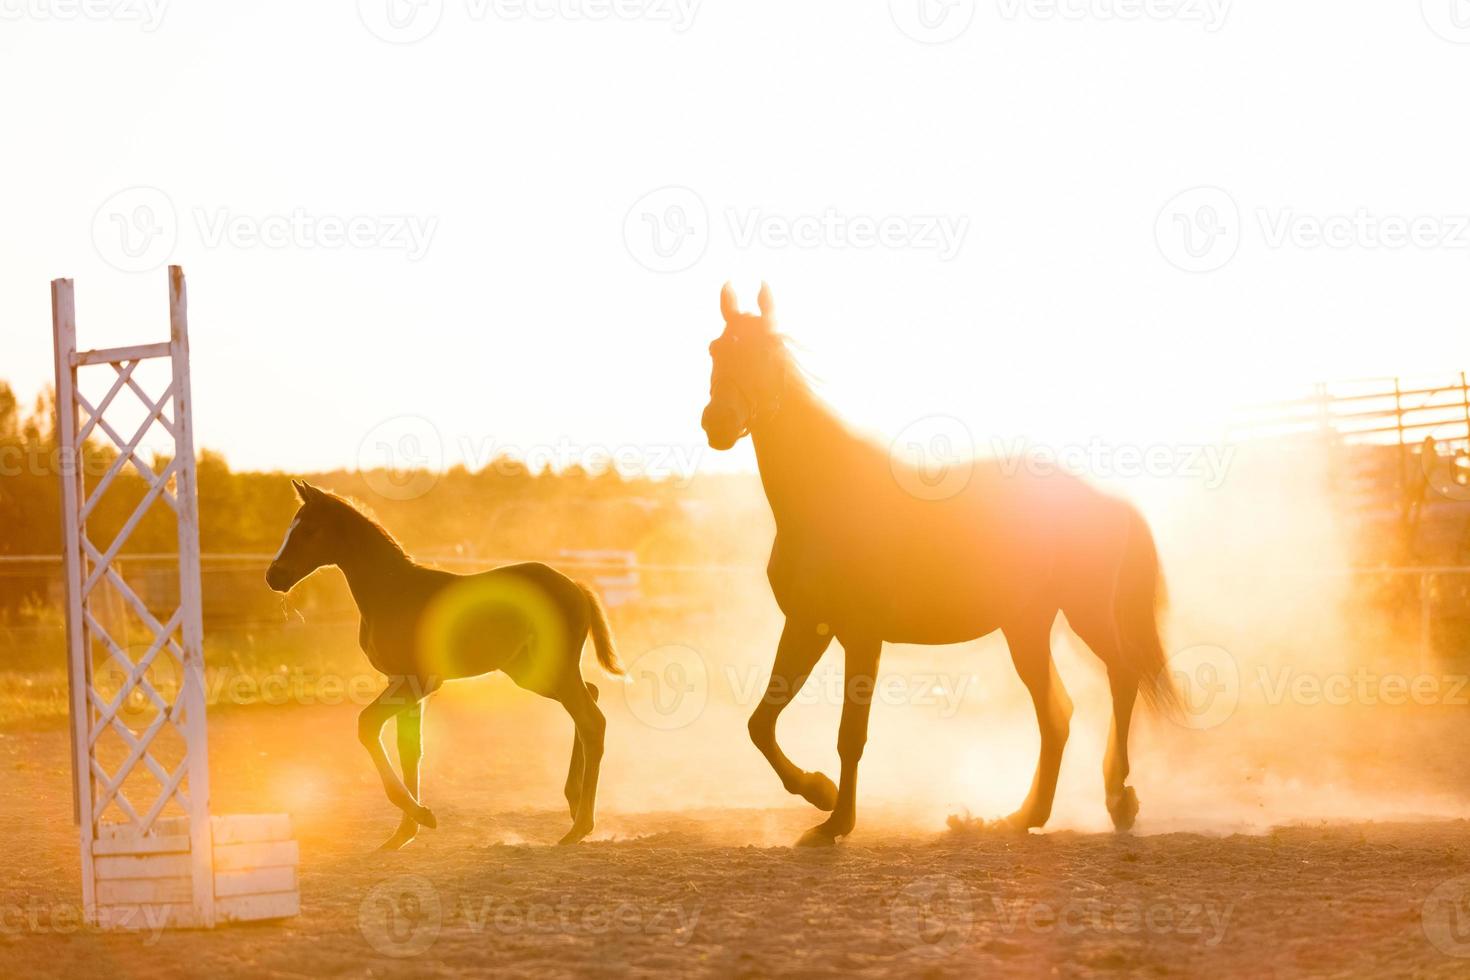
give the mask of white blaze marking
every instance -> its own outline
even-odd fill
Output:
[[[286,532],[281,546],[273,559],[273,563],[280,560],[285,551],[289,545],[292,534],[300,524],[300,518],[298,517],[291,523]]]

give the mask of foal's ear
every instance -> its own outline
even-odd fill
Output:
[[[727,324],[736,319],[740,314],[737,297],[733,285],[728,281],[722,288],[720,300],[722,317]]]
[[[774,322],[774,303],[772,293],[768,284],[763,281],[758,296],[758,304],[762,319],[769,324]]]

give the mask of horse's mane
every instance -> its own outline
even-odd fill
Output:
[[[372,531],[397,553],[406,557],[406,551],[391,532],[379,521],[366,504],[352,497],[328,491],[322,490],[319,500],[335,514],[345,518],[349,524],[359,529]]]

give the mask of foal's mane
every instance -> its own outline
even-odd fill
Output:
[[[406,551],[391,532],[373,515],[367,505],[353,498],[322,489],[318,502],[327,508],[332,515],[343,518],[346,525],[359,532],[370,532],[398,554],[407,557]]]

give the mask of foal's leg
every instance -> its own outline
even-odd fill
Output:
[[[411,679],[399,679],[402,683],[392,684],[360,712],[358,731],[360,741],[367,750],[378,771],[388,797],[391,802],[419,824],[431,828],[438,826],[436,819],[429,809],[419,804],[414,793],[407,788],[392,767],[381,740],[381,731],[387,721],[418,705],[427,692]]]
[[[1068,736],[1073,706],[1056,671],[1050,648],[1050,627],[1054,615],[1022,627],[1005,629],[1014,665],[1032,697],[1040,731],[1040,754],[1031,789],[1020,809],[1005,820],[1018,829],[1043,826],[1051,814],[1062,755]]]
[[[397,715],[397,745],[405,786],[415,799],[420,799],[420,766],[423,753],[422,742],[422,726],[427,701],[421,701]],[[380,846],[380,850],[389,851],[401,849],[415,838],[419,822],[406,813],[402,817],[399,826],[392,836]]]
[[[821,810],[830,811],[837,805],[837,788],[827,776],[819,772],[805,772],[796,767],[783,753],[776,741],[775,730],[777,718],[804,685],[812,669],[830,644],[832,637],[830,631],[820,632],[815,624],[798,622],[788,619],[782,633],[767,690],[749,720],[748,729],[752,741],[770,763],[787,791],[802,797]]]
[[[871,704],[877,684],[877,669],[882,645],[880,640],[856,640],[844,637],[842,641],[845,655],[844,684],[844,702],[838,736],[838,749],[841,762],[840,780],[835,809],[825,822],[807,831],[799,841],[800,846],[831,845],[837,837],[848,835],[855,827],[857,772],[866,742]]]
[[[564,792],[573,820],[577,815],[578,803],[582,794],[583,774],[583,755],[581,738],[574,732],[570,761]],[[586,686],[593,701],[597,701],[599,692],[595,685],[588,682]]]
[[[574,672],[565,685],[565,692],[558,691],[557,697],[571,716],[575,725],[577,742],[581,752],[581,785],[573,815],[573,826],[557,843],[562,844],[576,843],[586,837],[594,828],[596,792],[603,753],[606,724],[604,715],[597,706],[591,686],[584,683],[579,675]]]

